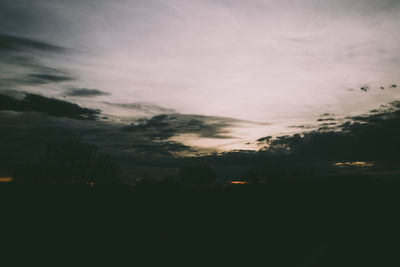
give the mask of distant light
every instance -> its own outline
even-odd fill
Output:
[[[231,181],[228,183],[233,184],[246,184],[249,182],[245,181]]]
[[[371,167],[375,165],[375,163],[373,162],[355,161],[351,161],[353,162],[338,162],[333,164],[334,166],[342,168],[345,167]]]
[[[96,184],[94,182],[90,181],[85,183],[90,187],[92,187]]]
[[[0,177],[0,182],[12,182],[13,180],[13,178],[11,177]]]

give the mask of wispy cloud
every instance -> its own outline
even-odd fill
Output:
[[[104,103],[111,106],[136,111],[141,111],[145,113],[146,114],[154,114],[152,115],[158,114],[162,114],[173,113],[177,112],[175,110],[163,107],[149,103],[118,103],[102,102]]]
[[[69,88],[65,93],[65,95],[69,96],[78,97],[88,97],[105,96],[110,95],[110,93],[104,92],[100,90],[96,89],[80,88]]]
[[[21,37],[3,34],[0,34],[0,53],[6,53],[29,50],[39,50],[49,52],[63,52],[67,49],[45,42],[28,38]]]
[[[66,53],[67,49],[45,42],[32,39],[0,34],[0,56],[1,60],[0,65],[4,70],[0,75],[0,89],[5,90],[11,90],[21,88],[28,86],[40,86],[48,84],[55,84],[73,81],[77,79],[74,75],[72,75],[59,66],[53,67],[46,63],[44,63],[44,59],[50,54],[55,54]]]

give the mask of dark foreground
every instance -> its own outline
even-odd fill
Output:
[[[400,184],[393,182],[327,183],[251,185],[215,188],[188,188],[177,185],[120,186],[42,185],[0,184],[2,214],[3,244],[13,251],[36,251],[33,257],[56,255],[64,262],[78,254],[98,258],[112,255],[110,265],[122,257],[133,263],[139,258],[145,259],[148,264],[162,260],[162,266],[182,261],[187,267],[198,263],[204,266],[215,264],[225,266],[232,262],[247,266],[400,266],[399,216]]]

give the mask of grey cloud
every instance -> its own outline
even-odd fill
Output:
[[[141,152],[147,154],[157,154],[167,156],[172,156],[171,152],[173,152],[192,151],[191,147],[182,144],[177,142],[171,141],[167,141],[163,142],[152,142],[135,144],[130,146],[130,148],[132,148],[137,152]]]
[[[173,113],[175,112],[175,110],[163,107],[148,103],[118,103],[102,102],[109,105],[122,108],[127,109],[138,111],[142,111],[148,114]]]
[[[269,145],[268,150],[271,152],[277,152],[305,159],[332,160],[350,160],[357,161],[374,160],[399,161],[397,149],[400,145],[398,136],[400,135],[400,101],[394,101],[384,106],[378,110],[374,110],[368,114],[358,116],[348,117],[346,122],[336,125],[330,123],[324,124],[318,130],[294,135],[280,136],[274,139],[267,139]]]
[[[41,73],[58,73],[61,71],[60,70],[46,66],[39,61],[39,59],[31,54],[21,53],[8,53],[7,55],[3,55],[2,59],[3,64],[5,64],[18,67],[23,67],[28,69],[34,72]]]
[[[173,154],[177,152],[192,151],[192,148],[177,142],[169,141],[154,141],[137,133],[122,131],[121,125],[108,122],[92,120],[78,120],[63,116],[51,116],[46,113],[31,112],[18,110],[18,113],[12,112],[17,108],[10,108],[7,110],[0,110],[0,123],[1,127],[0,136],[0,175],[5,174],[11,174],[14,167],[20,163],[33,161],[44,153],[46,145],[54,143],[61,143],[69,139],[79,139],[88,144],[92,144],[109,153],[112,157],[117,159],[126,174],[127,179],[135,176],[135,172],[129,171],[134,167],[139,169],[144,166],[160,167],[167,159],[166,167],[171,168],[170,159],[174,158]],[[3,107],[3,100],[0,94],[1,107]]]
[[[335,118],[321,118],[317,120],[318,122],[331,121],[335,121]]]
[[[329,126],[336,125],[336,123],[334,122],[330,123],[321,123],[320,126]]]
[[[51,52],[61,52],[65,51],[65,49],[61,47],[57,46],[44,42],[27,38],[20,37],[9,35],[0,34],[0,53],[7,53],[11,52],[35,49],[35,50],[39,50]]]
[[[110,94],[97,89],[79,88],[72,88],[68,90],[67,90],[65,94],[68,96],[81,97],[92,97],[101,96],[110,95]]]
[[[131,125],[123,128],[126,131],[140,133],[152,139],[164,140],[180,134],[194,134],[199,137],[208,138],[227,139],[232,137],[229,133],[228,127],[229,128],[242,121],[230,118],[207,116],[186,114],[164,114],[152,117],[151,119],[143,119],[136,124]]]
[[[304,128],[307,126],[303,125],[290,125],[292,126],[288,126],[288,128]]]
[[[29,84],[39,84],[54,83],[58,83],[67,81],[71,81],[75,79],[74,77],[66,75],[61,75],[43,74],[29,74],[24,78],[19,81]]]
[[[65,117],[82,120],[95,120],[100,111],[82,107],[76,104],[52,98],[48,98],[40,95],[32,94],[25,94],[23,99],[20,100],[4,94],[0,94],[0,110],[16,111],[21,112],[41,112],[52,116],[61,117]]]
[[[0,66],[4,71],[0,84],[0,88],[10,90],[18,88],[21,86],[35,86],[52,83],[60,83],[75,80],[76,78],[60,68],[55,68],[43,63],[43,59],[47,57],[51,53],[65,53],[67,50],[61,47],[53,45],[49,43],[26,38],[6,35],[0,35]]]
[[[271,138],[272,140],[272,136],[268,136],[266,137],[260,138],[255,141],[260,142],[264,142],[268,143]]]

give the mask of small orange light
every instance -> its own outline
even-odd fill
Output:
[[[0,182],[9,182],[13,181],[13,178],[11,177],[0,177]]]
[[[249,182],[245,181],[231,181],[228,183],[233,184],[246,184]]]
[[[86,182],[86,183],[88,186],[92,187],[96,184],[94,182],[90,181],[91,182]]]

